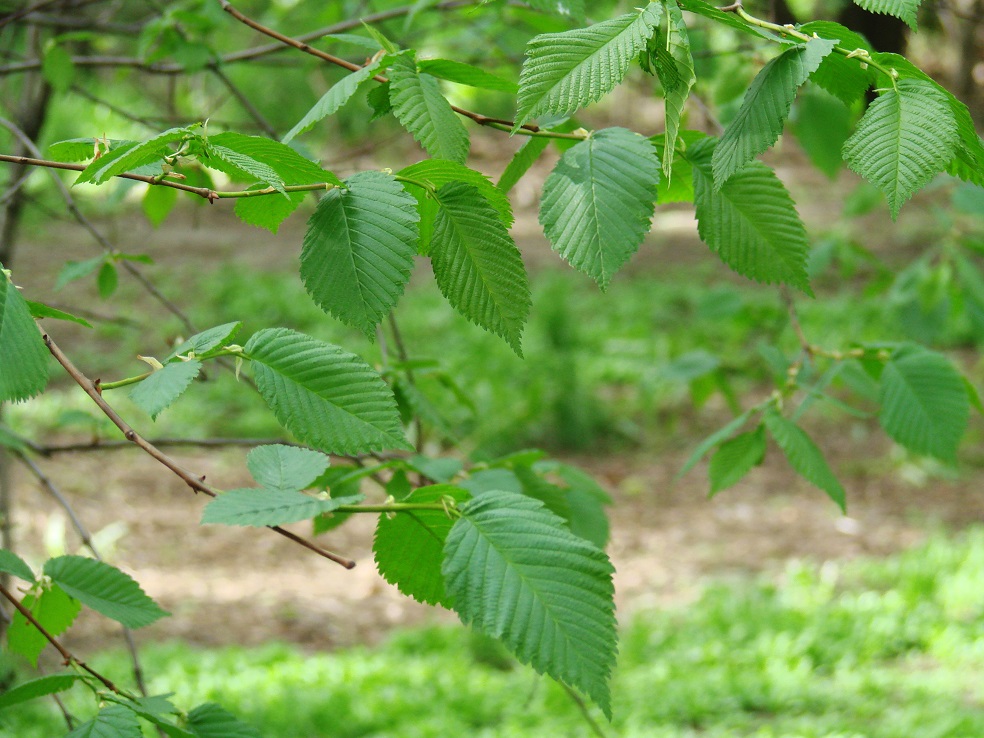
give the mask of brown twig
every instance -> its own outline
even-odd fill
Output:
[[[0,584],[0,594],[10,602],[25,618],[58,652],[63,658],[66,666],[74,665],[84,670],[96,679],[112,692],[124,697],[129,697],[108,678],[97,671],[75,656],[62,645],[34,616],[7,588]]]
[[[803,330],[793,298],[789,289],[785,284],[780,287],[780,292],[784,304],[786,308],[791,326],[800,343],[802,349],[807,356],[812,356],[815,352],[815,347],[810,343]]]
[[[44,342],[54,358],[123,434],[126,439],[137,446],[175,474],[191,489],[211,497],[218,497],[218,492],[204,482],[204,476],[198,476],[187,470],[140,435],[106,402],[95,383],[81,372],[62,351],[48,334],[42,331]],[[354,568],[355,562],[340,556],[317,545],[278,526],[267,526],[272,530],[321,556],[349,569]]]

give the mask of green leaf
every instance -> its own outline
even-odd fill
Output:
[[[230,133],[222,134],[230,145],[222,145],[215,142],[219,136],[210,138],[199,158],[205,166],[223,172],[234,178],[248,182],[257,181],[277,191],[285,198],[289,198],[284,182],[278,173],[268,164],[255,158],[236,147],[237,140],[228,140],[232,136],[238,136],[245,139],[252,138],[241,134]]]
[[[651,2],[643,10],[627,14],[583,28],[559,33],[549,33],[536,36],[528,43],[520,78],[515,125],[516,130],[532,119],[545,114],[567,115],[592,102],[596,102],[620,83],[636,56],[646,48],[647,42],[660,22],[664,8],[659,2]]]
[[[81,603],[69,595],[60,587],[56,584],[45,587],[39,595],[27,594],[21,602],[44,629],[51,635],[57,637],[69,628],[81,610]],[[18,611],[13,614],[12,621],[7,632],[9,651],[22,655],[33,665],[37,664],[38,658],[49,642],[32,623]]]
[[[811,294],[806,267],[809,249],[805,228],[785,187],[770,168],[760,162],[751,162],[746,168],[732,176],[720,190],[715,189],[711,163],[715,140],[708,138],[695,143],[687,151],[687,159],[692,163],[698,232],[703,241],[730,267],[739,274],[764,283],[785,283]]]
[[[180,712],[167,697],[171,695],[155,695],[144,697],[138,697],[128,702],[126,706],[132,710],[140,717],[158,727],[163,734],[172,738],[196,738],[195,734],[177,726],[173,721]]]
[[[441,92],[437,80],[429,74],[419,73],[412,55],[401,55],[393,58],[390,70],[390,98],[394,115],[431,156],[461,163],[468,157],[469,143],[468,132]]]
[[[316,123],[338,111],[343,106],[374,76],[379,72],[382,66],[382,59],[377,59],[364,67],[347,75],[329,89],[290,131],[283,137],[282,141],[285,145],[298,135],[312,128]]]
[[[553,248],[575,268],[592,277],[605,290],[613,275],[635,252],[648,232],[654,209],[660,166],[654,149],[646,138],[622,128],[609,128],[597,132],[565,152],[544,185],[539,219]]]
[[[198,333],[183,341],[174,348],[164,361],[165,364],[180,355],[187,357],[200,357],[205,356],[216,349],[221,349],[232,341],[242,327],[242,321],[235,321],[207,329]]]
[[[674,0],[666,0],[667,27],[665,43],[668,54],[660,58],[665,60],[665,66],[657,66],[656,70],[664,89],[665,125],[665,142],[662,160],[663,173],[668,185],[671,180],[675,147],[686,103],[696,80],[696,76],[687,27],[680,8]]]
[[[859,100],[874,82],[874,70],[862,63],[859,58],[849,58],[839,53],[831,53],[824,57],[818,68],[810,77],[813,82],[849,106]],[[800,31],[806,34],[837,41],[839,46],[852,50],[861,49],[870,53],[874,50],[863,36],[833,21],[813,21],[800,26]]]
[[[795,471],[808,481],[824,491],[842,510],[846,512],[846,498],[845,491],[827,463],[821,451],[804,431],[795,424],[773,410],[764,415],[764,425]]]
[[[362,497],[321,498],[291,490],[274,490],[259,488],[242,488],[228,491],[211,500],[204,509],[200,523],[260,527],[281,525],[311,519],[318,515],[332,511],[343,505],[356,504]]]
[[[842,169],[843,163],[840,152],[851,131],[852,123],[852,115],[849,109],[839,100],[822,89],[811,85],[802,91],[798,98],[795,119],[792,128],[800,144],[813,164],[833,180]]]
[[[752,411],[748,410],[735,418],[703,440],[695,449],[674,478],[679,479],[694,467],[710,450],[730,437],[745,424],[752,415]]]
[[[102,299],[107,299],[116,291],[118,284],[118,272],[115,264],[109,261],[105,261],[101,266],[97,275],[97,287],[99,295]]]
[[[740,481],[752,468],[761,464],[766,453],[766,439],[764,426],[759,425],[756,429],[739,435],[721,444],[710,461],[709,476],[711,484],[710,495],[712,496]]]
[[[463,465],[460,459],[444,457],[435,458],[419,455],[415,455],[407,458],[405,462],[409,468],[423,475],[428,479],[441,483],[448,483],[462,471]]]
[[[337,347],[287,329],[276,328],[259,331],[250,338],[245,350],[251,360],[258,390],[281,423],[301,441],[328,453],[356,454],[387,449],[413,449],[405,439],[391,391],[375,371],[360,358]]]
[[[129,145],[137,143],[129,140],[82,138],[76,138],[61,141],[51,144],[48,148],[48,157],[54,160],[64,162],[74,162],[90,160],[95,156],[98,147],[103,151],[118,148],[124,145]]]
[[[178,191],[174,187],[148,185],[141,203],[143,212],[154,228],[159,227],[164,221],[173,209],[177,201]]]
[[[79,556],[62,556],[48,560],[44,566],[44,572],[69,595],[77,599],[83,604],[131,629],[142,628],[169,614],[143,592],[139,584],[125,573],[103,562]]]
[[[744,168],[746,164],[773,145],[782,131],[798,89],[819,66],[824,57],[830,53],[835,44],[831,40],[816,38],[806,44],[790,48],[769,62],[754,79],[736,116],[721,137],[714,151],[712,161],[715,189],[719,190],[734,173]]]
[[[41,697],[69,690],[81,677],[77,674],[66,673],[49,675],[22,683],[0,694],[0,709]]]
[[[731,12],[724,12],[716,6],[700,0],[679,0],[679,5],[684,10],[707,18],[718,24],[722,24],[745,33],[765,38],[778,43],[789,43],[788,38],[784,38],[768,30],[746,23],[735,14]]]
[[[25,400],[45,390],[48,376],[48,352],[37,325],[31,315],[29,307],[17,288],[10,280],[0,264],[0,402]]]
[[[54,44],[47,49],[42,60],[42,75],[56,92],[63,93],[70,89],[75,79],[75,66],[70,53],[62,45]]]
[[[372,337],[375,327],[393,308],[402,294],[412,272],[418,236],[416,202],[391,175],[380,172],[362,172],[347,179],[345,190],[331,190],[321,200],[309,221],[301,256],[300,276],[309,294],[323,310]]]
[[[433,235],[433,225],[438,209],[437,203],[427,190],[414,184],[414,182],[426,185],[435,190],[451,182],[460,181],[473,185],[478,189],[482,196],[498,213],[503,224],[507,229],[512,226],[514,219],[510,203],[506,194],[491,183],[485,175],[458,163],[440,159],[426,159],[405,168],[397,174],[405,180],[404,184],[417,200],[417,208],[421,218],[420,227],[420,253],[426,255],[429,251]]]
[[[604,508],[612,503],[611,498],[592,477],[576,467],[561,463],[556,465],[556,472],[567,484],[566,494],[569,507],[569,527],[574,534],[587,540],[603,549],[608,543],[610,532],[608,519]]]
[[[265,489],[278,492],[285,491],[299,491],[310,487],[329,468],[330,458],[324,454],[314,450],[278,444],[255,447],[247,456],[246,464],[255,481]]]
[[[90,182],[97,185],[105,182],[119,174],[130,172],[140,167],[159,162],[173,153],[170,144],[197,136],[198,126],[169,129],[143,142],[124,143],[95,159],[81,173],[74,184]]]
[[[366,101],[373,112],[369,120],[371,122],[378,120],[392,111],[392,105],[390,101],[390,85],[388,81],[370,89],[366,96]]]
[[[475,66],[457,61],[442,59],[429,59],[418,61],[417,67],[421,73],[426,73],[437,78],[472,87],[515,94],[518,90],[518,85],[512,81],[504,79]]]
[[[194,708],[187,716],[187,728],[200,738],[260,738],[260,733],[253,727],[240,721],[233,715],[217,704],[211,703],[206,703]]]
[[[73,261],[67,261],[60,271],[55,284],[55,290],[59,290],[71,282],[89,275],[93,273],[105,263],[106,259],[101,256],[79,262]]]
[[[0,572],[10,574],[27,582],[34,582],[35,578],[32,570],[18,555],[11,551],[4,549],[0,549]]]
[[[957,125],[947,97],[932,83],[918,79],[899,79],[896,88],[883,93],[869,107],[851,138],[844,145],[843,154],[851,169],[874,184],[886,194],[893,219],[897,217],[903,203],[947,166],[957,152],[959,137]]]
[[[914,345],[906,345],[895,351],[881,373],[879,398],[881,405],[879,420],[886,433],[894,440],[915,452],[928,454],[949,462],[955,461],[957,449],[969,420],[969,404],[966,390],[962,377],[947,358],[940,354]]]
[[[507,194],[537,160],[550,143],[550,139],[546,137],[528,137],[516,152],[499,179],[497,187]]]
[[[385,580],[396,586],[400,592],[422,603],[450,607],[451,603],[446,593],[441,570],[444,554],[444,544],[454,522],[444,510],[413,510],[391,514],[381,514],[378,520],[373,545],[373,551],[378,570]],[[443,484],[418,488],[400,503],[438,504],[449,497],[458,505],[470,497],[467,492],[458,487]]]
[[[443,570],[446,590],[462,621],[503,642],[522,661],[537,670],[583,691],[611,718],[609,679],[615,663],[617,638],[613,602],[612,567],[606,555],[591,543],[572,534],[558,517],[549,512],[538,501],[522,495],[503,492],[482,496],[459,507],[462,515],[446,538]]]
[[[921,0],[854,0],[855,4],[869,12],[893,16],[902,19],[914,32],[917,27],[917,13]]]
[[[519,252],[502,222],[500,214],[483,198],[478,187],[464,182],[451,182],[438,189],[436,198],[439,208],[435,221],[430,255],[437,284],[451,305],[469,320],[501,337],[521,356],[521,335],[530,309],[531,299],[527,275]]]
[[[462,487],[476,497],[480,496],[491,491],[508,491],[519,495],[523,494],[523,487],[515,473],[511,469],[493,468],[478,471],[461,481],[458,486]]]
[[[100,710],[96,717],[82,724],[68,734],[65,738],[143,738],[143,733],[135,713],[131,710],[121,705],[111,705]]]
[[[131,400],[154,419],[183,394],[202,369],[202,362],[196,359],[186,361],[172,362],[153,372],[145,379],[136,385],[129,395]]]

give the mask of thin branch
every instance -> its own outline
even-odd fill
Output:
[[[300,446],[287,440],[278,438],[215,438],[201,439],[179,438],[156,438],[148,441],[159,448],[175,447],[210,448],[237,447],[251,447],[274,444]],[[77,453],[109,451],[135,448],[131,442],[124,440],[98,440],[82,443],[74,443],[55,445],[40,445],[26,439],[21,439],[32,452],[43,457],[49,457],[65,453]]]
[[[20,462],[25,465],[34,477],[55,500],[67,515],[83,544],[91,553],[97,561],[105,561],[97,549],[90,533],[66,498],[43,471],[32,459],[22,452],[15,450],[14,453]],[[134,678],[138,688],[142,695],[147,696],[148,692],[146,688],[143,671],[136,645],[131,630],[125,626],[121,626],[124,639],[130,656]]]
[[[268,137],[275,140],[279,139],[277,132],[272,125],[246,95],[238,88],[219,66],[211,70],[215,76],[220,80],[242,107],[253,119],[257,125],[264,133]]]
[[[90,674],[112,692],[124,697],[129,697],[108,678],[97,671],[75,656],[62,645],[35,617],[7,588],[0,584],[0,594],[10,602],[25,618],[58,652],[63,657],[65,665],[75,665]]]
[[[185,469],[155,446],[137,433],[103,398],[96,383],[81,372],[62,351],[48,334],[42,331],[44,342],[52,355],[71,377],[123,434],[126,439],[140,448],[180,478],[191,490],[217,498],[218,492],[204,482],[205,477],[196,475]],[[272,530],[321,556],[349,569],[354,568],[355,561],[346,559],[278,526],[267,526]]]
[[[576,705],[581,713],[582,717],[588,725],[592,732],[599,738],[606,738],[605,732],[591,714],[584,700],[574,689],[562,682],[558,682],[566,692],[570,698]]]
[[[54,4],[61,0],[44,0],[25,7],[6,16],[0,18],[0,29],[11,23],[46,7]]]
[[[413,386],[417,385],[413,371],[409,366],[409,355],[396,320],[395,314],[391,312],[388,319],[389,324],[400,361],[404,364],[404,370],[408,383]],[[422,452],[424,440],[422,421],[419,414],[414,414],[414,424],[416,439],[416,448],[418,453]]]

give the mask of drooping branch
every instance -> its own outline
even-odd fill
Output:
[[[47,333],[42,331],[44,341],[50,353],[76,383],[80,386],[99,408],[123,434],[126,439],[137,446],[180,478],[192,490],[214,498],[218,496],[218,492],[205,483],[205,477],[196,475],[186,469],[136,432],[102,396],[96,383],[81,372],[64,353]],[[279,526],[267,526],[272,530],[321,556],[349,569],[354,568],[355,562],[340,556]]]

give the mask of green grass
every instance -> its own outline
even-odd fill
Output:
[[[721,738],[739,736],[762,738],[975,738],[984,733],[984,529],[977,528],[950,540],[939,534],[921,548],[884,560],[822,565],[791,564],[777,581],[712,585],[695,603],[667,611],[638,615],[624,628],[619,667],[613,683],[616,718],[607,733],[625,738]],[[522,667],[503,669],[497,654],[459,628],[430,628],[399,633],[382,646],[308,655],[286,645],[200,650],[172,643],[144,649],[144,662],[155,692],[175,691],[174,702],[186,708],[207,700],[219,702],[272,738],[418,738],[444,736],[590,736],[565,692]],[[0,713],[2,738],[46,738],[62,734],[56,714],[39,704]],[[126,659],[120,654],[105,654],[90,661],[115,677],[127,673]],[[77,686],[68,701],[80,715],[92,710],[92,703]]]

